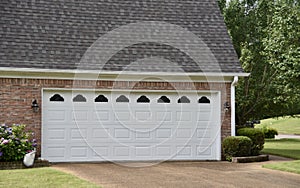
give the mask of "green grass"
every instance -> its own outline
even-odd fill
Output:
[[[99,187],[94,184],[84,180],[78,178],[70,174],[65,173],[51,168],[36,168],[35,169],[31,169],[9,170],[0,170],[0,187],[22,187],[41,188],[39,187],[67,188],[71,187],[78,188],[86,188],[84,187],[94,188]]]
[[[296,118],[288,117],[273,118],[267,119],[261,121],[261,124],[255,126],[258,128],[260,128],[264,126],[264,125],[270,127],[277,129],[277,131],[281,134],[300,134],[300,116],[299,114]]]
[[[300,160],[300,139],[267,139],[265,140],[264,149],[263,148],[262,152],[265,153],[287,157]]]
[[[297,159],[299,160],[288,162],[283,162],[263,165],[264,168],[266,168],[283,171],[296,173],[300,174],[300,139],[282,139],[278,140],[272,139],[266,139],[265,142],[264,148],[262,152],[265,153],[270,154]]]
[[[295,160],[297,161],[286,162],[282,162],[271,164],[267,164],[263,165],[264,168],[268,168],[271,169],[284,171],[289,172],[300,174],[300,160]]]

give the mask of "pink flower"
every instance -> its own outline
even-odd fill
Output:
[[[8,144],[9,142],[9,140],[4,139],[2,143],[3,144]]]

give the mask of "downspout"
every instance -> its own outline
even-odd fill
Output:
[[[235,136],[236,135],[235,130],[235,123],[236,125],[235,118],[235,86],[237,86],[238,82],[238,76],[235,76],[233,81],[231,85],[231,136]]]

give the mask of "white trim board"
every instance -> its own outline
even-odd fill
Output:
[[[231,82],[233,76],[245,77],[250,75],[247,73],[217,73],[213,72],[209,73],[189,73],[181,72],[183,73],[161,72],[125,72],[119,71],[113,72],[105,71],[97,71],[75,70],[39,69],[23,68],[10,68],[0,67],[0,78],[18,78],[41,79],[49,79],[72,80],[104,80],[127,81],[137,80],[150,81],[148,82],[154,81],[185,82],[188,80],[195,82]]]

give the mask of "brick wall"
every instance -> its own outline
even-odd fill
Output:
[[[223,109],[223,105],[226,101],[230,102],[230,83],[223,84],[221,83],[192,83],[174,82],[170,83],[161,81],[162,82],[147,82],[143,81],[139,82],[125,81],[120,81],[116,82],[110,81],[91,81],[83,80],[79,81],[67,80],[41,79],[5,78],[0,78],[0,123],[13,124],[11,123],[26,124],[28,129],[34,131],[36,139],[38,140],[38,154],[40,155],[41,125],[41,108],[38,113],[34,113],[31,108],[32,99],[36,99],[41,107],[41,96],[43,88],[76,88],[99,89],[124,89],[147,90],[210,90],[221,91],[222,124],[221,129],[222,140],[226,137],[231,135],[231,116],[230,111],[225,113]]]

